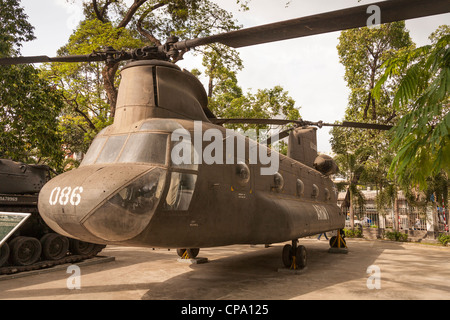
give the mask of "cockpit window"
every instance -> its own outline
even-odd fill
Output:
[[[111,136],[107,141],[95,163],[111,163],[115,162],[128,136],[129,135],[121,135],[117,136]]]
[[[82,165],[88,165],[94,163],[105,142],[107,138],[105,137],[100,137],[95,139],[94,140],[88,150],[88,151],[84,157],[82,163]]]
[[[177,129],[183,128],[182,126],[175,121],[166,119],[153,119],[148,121],[144,122],[139,130],[142,131],[163,131],[172,132]]]
[[[118,161],[121,163],[138,162],[142,162],[160,164],[165,165],[167,142],[168,134],[144,133],[135,133],[130,136]]]

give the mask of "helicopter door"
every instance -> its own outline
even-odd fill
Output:
[[[170,181],[169,188],[164,205],[164,210],[169,211],[188,211],[194,192],[197,179],[197,174],[188,173],[180,172],[171,172],[171,176]]]

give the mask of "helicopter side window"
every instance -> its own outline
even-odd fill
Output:
[[[121,135],[119,136],[111,136],[107,141],[96,162],[97,163],[114,163],[121,150],[128,136],[129,135]]]
[[[184,173],[176,172],[172,172],[170,182],[169,190],[167,194],[165,203],[164,204],[164,210],[169,211],[185,211],[189,209],[189,206],[193,196],[194,191],[197,178],[197,175],[193,174]]]
[[[94,163],[105,142],[107,138],[105,137],[101,137],[94,139],[94,140],[89,148],[89,149],[84,157],[81,165],[88,165]]]
[[[197,160],[200,157],[194,147],[191,141],[191,137],[182,135],[179,141],[173,141],[172,143],[171,154],[170,154],[172,166],[181,169],[194,170],[198,170],[198,164],[195,164],[196,153],[197,155]]]
[[[137,162],[143,162],[165,165],[168,134],[144,133],[135,133],[130,136],[118,161],[122,163]]]

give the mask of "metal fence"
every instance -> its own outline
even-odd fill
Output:
[[[448,216],[448,210],[436,210],[434,207],[432,210],[424,208],[407,207],[409,208],[399,208],[398,219],[398,225],[400,230],[414,230],[447,232],[449,231]],[[379,212],[374,208],[369,205],[362,209],[357,208],[355,211],[354,222],[355,226],[378,228],[394,229],[395,215],[393,209],[391,208],[384,209],[383,212]],[[350,227],[350,218],[347,211],[347,216],[346,227]]]

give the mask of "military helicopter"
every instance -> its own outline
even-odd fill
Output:
[[[235,48],[365,26],[368,18],[367,5],[355,7],[196,39],[179,41],[173,36],[164,45],[146,47],[130,51],[117,51],[112,48],[87,55],[50,58],[46,56],[8,58],[0,59],[0,64],[103,61],[107,63],[131,60],[122,70],[114,123],[99,133],[92,143],[79,168],[53,178],[41,190],[39,198],[39,211],[47,224],[60,234],[86,242],[180,249],[178,253],[196,257],[200,248],[242,244],[267,244],[293,241],[283,247],[282,258],[285,267],[302,268],[307,265],[306,247],[296,245],[299,238],[344,228],[345,216],[337,205],[336,189],[329,176],[339,170],[331,158],[317,154],[316,129],[328,124],[301,120],[255,119],[217,119],[209,109],[206,92],[198,79],[173,63],[183,53],[194,47],[217,42]],[[396,0],[376,3],[382,13],[381,22],[385,23],[449,12],[449,3],[444,0]],[[286,157],[248,138],[226,129],[223,124],[231,122],[265,124],[294,124],[291,128],[270,139],[270,143],[289,136],[289,149]],[[370,124],[343,123],[342,126],[356,126],[364,128],[386,130],[389,126]],[[274,171],[270,162],[260,160],[268,158],[279,161]]]

